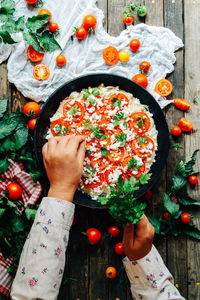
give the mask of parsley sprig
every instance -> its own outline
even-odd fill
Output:
[[[120,146],[122,147],[125,146],[126,141],[127,137],[127,135],[122,133],[120,133],[120,134],[116,136],[116,141],[120,142]]]

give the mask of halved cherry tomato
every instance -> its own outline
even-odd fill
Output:
[[[53,33],[54,33],[59,29],[59,25],[56,23],[50,23],[49,26],[49,30]]]
[[[97,164],[99,168],[101,171],[108,167],[109,165],[109,160],[106,158],[102,157],[96,160],[94,158],[93,156],[90,162],[90,164],[93,170],[96,164]]]
[[[122,169],[121,168],[119,169],[119,167],[111,165],[110,168],[105,171],[105,180],[109,186],[111,183],[111,182],[109,178],[110,174],[113,174],[117,169],[120,170],[122,173]],[[117,177],[116,182],[118,179]]]
[[[99,186],[103,184],[104,180],[105,180],[104,175],[103,173],[99,173],[99,175],[98,173],[96,177],[95,177],[93,182],[89,184],[86,184],[84,183],[85,188],[88,189],[93,189],[98,187]],[[84,177],[83,182],[85,182],[85,178]]]
[[[39,104],[38,104],[35,102],[31,101],[31,102],[26,103],[23,108],[23,111],[28,117],[33,119],[37,117],[40,111],[40,107]]]
[[[19,200],[22,196],[22,189],[20,185],[16,183],[11,183],[7,185],[6,188],[9,193],[8,196],[9,199],[15,201]]]
[[[132,16],[124,15],[122,19],[123,23],[128,26],[132,25],[134,21],[134,17]]]
[[[83,27],[78,27],[80,28],[76,28],[75,34],[77,38],[77,39],[82,40],[84,40],[87,36],[87,30]]]
[[[117,271],[115,267],[111,267],[111,266],[107,268],[106,271],[106,277],[112,279],[116,277],[117,273]]]
[[[44,53],[41,53],[37,51],[32,47],[34,46],[29,45],[29,47],[27,49],[27,55],[29,59],[33,62],[38,62],[42,61],[42,60],[44,57]]]
[[[132,81],[133,81],[145,88],[148,86],[148,80],[146,76],[147,75],[141,74],[135,74],[137,75],[133,76]]]
[[[54,136],[65,135],[66,135],[70,134],[71,130],[71,125],[66,121],[62,118],[52,121],[51,126],[51,131]]]
[[[159,80],[156,84],[154,91],[158,93],[161,96],[166,96],[170,95],[173,89],[173,87],[170,81],[166,79],[163,79]]]
[[[137,39],[132,39],[130,42],[129,47],[130,45],[130,49],[134,52],[137,52],[139,49],[141,45],[140,41]]]
[[[113,162],[118,162],[122,160],[123,160],[125,153],[125,152],[124,148],[120,147],[120,148],[117,149],[119,150],[109,150],[108,153],[108,159]]]
[[[185,111],[189,109],[190,107],[190,103],[183,98],[177,98],[175,99],[174,100],[174,105],[181,110]]]
[[[59,67],[61,67],[65,66],[67,61],[65,56],[64,55],[60,55],[56,57],[56,62]]]
[[[199,184],[198,183],[198,177],[195,175],[191,175],[189,178],[189,182],[193,185]]]
[[[32,5],[37,3],[38,0],[25,0],[27,4],[28,4]]]
[[[36,65],[33,70],[33,74],[34,78],[40,81],[43,81],[48,79],[50,75],[50,71],[47,65],[43,63]]]
[[[72,116],[73,121],[76,123],[81,121],[84,117],[85,113],[85,109],[83,105],[80,102],[76,101],[71,103],[70,101],[69,101],[65,103],[63,107],[63,113],[65,117]]]
[[[131,129],[134,128],[134,131],[140,134],[144,134],[145,133],[149,130],[151,123],[150,119],[146,113],[142,112],[137,112],[135,113],[134,113],[128,118],[132,119],[128,121],[128,124]]]
[[[32,120],[29,120],[28,125],[28,129],[32,131],[34,131],[36,122],[38,120],[34,119],[30,119]]]
[[[106,48],[103,52],[103,57],[105,61],[108,65],[114,65],[118,63],[119,59],[119,55],[118,50],[114,47],[109,46],[109,47]]]
[[[109,226],[108,233],[114,238],[118,236],[120,232],[118,227],[116,226],[111,226],[110,228]]]
[[[127,173],[128,176],[138,178],[145,172],[145,163],[143,163],[143,165],[138,168],[135,168],[134,164],[131,171],[130,167],[129,169],[128,167],[126,174]],[[122,162],[122,166],[124,167],[127,166],[127,165],[133,157],[133,155],[128,155],[127,158],[126,156]]]
[[[94,228],[89,228],[86,232],[88,236],[88,241],[91,245],[95,245],[95,244],[99,243],[99,242],[101,239],[101,233],[98,229]]]
[[[149,62],[145,61],[141,62],[139,65],[139,69],[142,74],[147,74],[149,71],[151,66]]]
[[[124,255],[124,251],[123,244],[122,243],[118,243],[116,244],[114,249],[116,254],[120,255]]]
[[[41,9],[38,13],[38,15],[42,15],[46,14],[50,16],[47,22],[47,23],[50,22],[51,18],[52,20],[52,13],[47,9]]]
[[[189,131],[193,130],[194,127],[192,123],[187,120],[186,118],[182,117],[179,122],[178,124],[179,126],[182,130],[182,131],[187,132],[191,132]]]
[[[143,158],[146,158],[151,156],[153,151],[154,151],[154,143],[152,139],[148,137],[142,137],[146,139],[146,142],[142,143],[143,144],[139,143],[138,138],[135,138],[132,142],[132,149],[136,155],[137,154],[139,157]]]
[[[173,128],[172,126],[171,133],[172,135],[176,136],[180,136],[182,132],[181,128],[178,126],[174,126]]]
[[[96,27],[97,22],[96,17],[95,17],[92,15],[88,15],[84,17],[83,22],[83,27],[88,31],[93,31]]]

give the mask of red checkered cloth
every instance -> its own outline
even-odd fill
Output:
[[[9,167],[5,173],[0,176],[0,187],[2,190],[0,193],[0,197],[3,196],[3,190],[5,190],[7,185],[12,182],[18,183],[23,189],[22,195],[22,199],[25,207],[35,204],[39,198],[42,192],[42,188],[39,182],[35,183],[32,179],[30,175],[24,171],[23,163],[14,162],[9,159],[9,163],[10,163]],[[10,290],[13,279],[7,271],[8,267],[13,264],[12,256],[5,260],[0,251],[0,292],[7,296],[9,295]]]

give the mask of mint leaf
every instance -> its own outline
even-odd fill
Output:
[[[49,15],[48,14],[44,14],[42,15],[38,15],[31,17],[29,17],[26,23],[26,28],[32,32],[36,32],[39,29],[45,24],[46,24],[49,19]]]
[[[178,174],[177,174],[173,176],[172,181],[172,186],[171,191],[173,195],[175,193],[184,187],[187,183],[187,180],[182,176]]]
[[[1,0],[0,16],[0,20],[4,22],[5,22],[10,18],[12,17],[15,11],[15,2],[12,0],[3,0],[2,2]]]
[[[2,159],[4,158],[0,158],[0,174],[4,173],[8,168],[9,167],[9,163],[7,159],[7,158]]]
[[[28,139],[28,131],[27,127],[23,127],[21,128],[20,128],[15,132],[13,136],[13,140],[15,144],[16,149],[19,149],[23,147],[26,143]]]
[[[11,141],[9,136],[7,137],[1,141],[0,152],[6,152],[7,153],[10,149],[12,152],[11,147],[12,149],[11,145]]]
[[[101,155],[105,157],[108,157],[108,152],[106,148],[102,147],[101,148]]]
[[[183,195],[178,196],[178,202],[181,204],[186,206],[191,205],[191,206],[194,205],[198,205],[198,206],[200,205],[200,201],[197,200],[192,198],[188,195],[187,194],[183,194]]]
[[[189,176],[192,171],[193,171],[192,168],[196,161],[196,159],[199,149],[195,150],[191,156],[186,160],[185,165],[185,171],[187,176]]]
[[[172,215],[176,215],[174,214],[178,213],[179,209],[179,204],[176,204],[174,200],[172,199],[171,198],[167,193],[164,193],[163,198],[164,208]]]
[[[177,166],[177,168],[176,166],[177,170],[180,174],[181,175],[184,177],[186,177],[186,174],[185,165],[183,161],[180,161]]]
[[[30,45],[32,45],[35,50],[41,53],[44,53],[45,52],[43,48],[41,47],[37,37],[35,34],[30,31],[28,32],[23,32],[23,37],[26,42]],[[46,47],[45,49],[47,50]]]
[[[2,39],[3,43],[8,44],[12,44],[16,43],[13,39],[8,31],[0,31],[0,38]]]
[[[2,98],[4,99],[0,99],[0,118],[2,118],[7,109],[8,102],[8,98]]]
[[[61,46],[59,44],[55,39],[53,33],[52,35],[49,31],[45,31],[41,34],[43,35],[39,38],[40,43],[45,49],[47,51],[52,52],[56,50],[62,50]]]
[[[196,239],[200,240],[200,230],[193,225],[187,224],[188,225],[184,225],[183,229],[182,227],[182,232],[183,232],[187,235]]]
[[[17,117],[17,113],[12,113],[9,115],[5,115],[3,119],[0,122],[0,139],[2,139],[9,135],[14,131],[17,126],[19,121],[19,117]]]
[[[155,217],[151,216],[148,215],[147,217],[149,221],[152,225],[154,227],[155,231],[156,234],[160,234],[160,230],[161,224],[159,219]]]
[[[24,30],[24,16],[21,17],[17,20],[16,21],[11,19],[9,19],[6,23],[1,26],[1,29],[4,31],[8,31],[10,33],[14,33],[19,32]]]

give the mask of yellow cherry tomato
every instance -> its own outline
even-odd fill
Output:
[[[121,51],[119,54],[119,59],[121,62],[125,62],[129,61],[129,55],[128,51]]]

